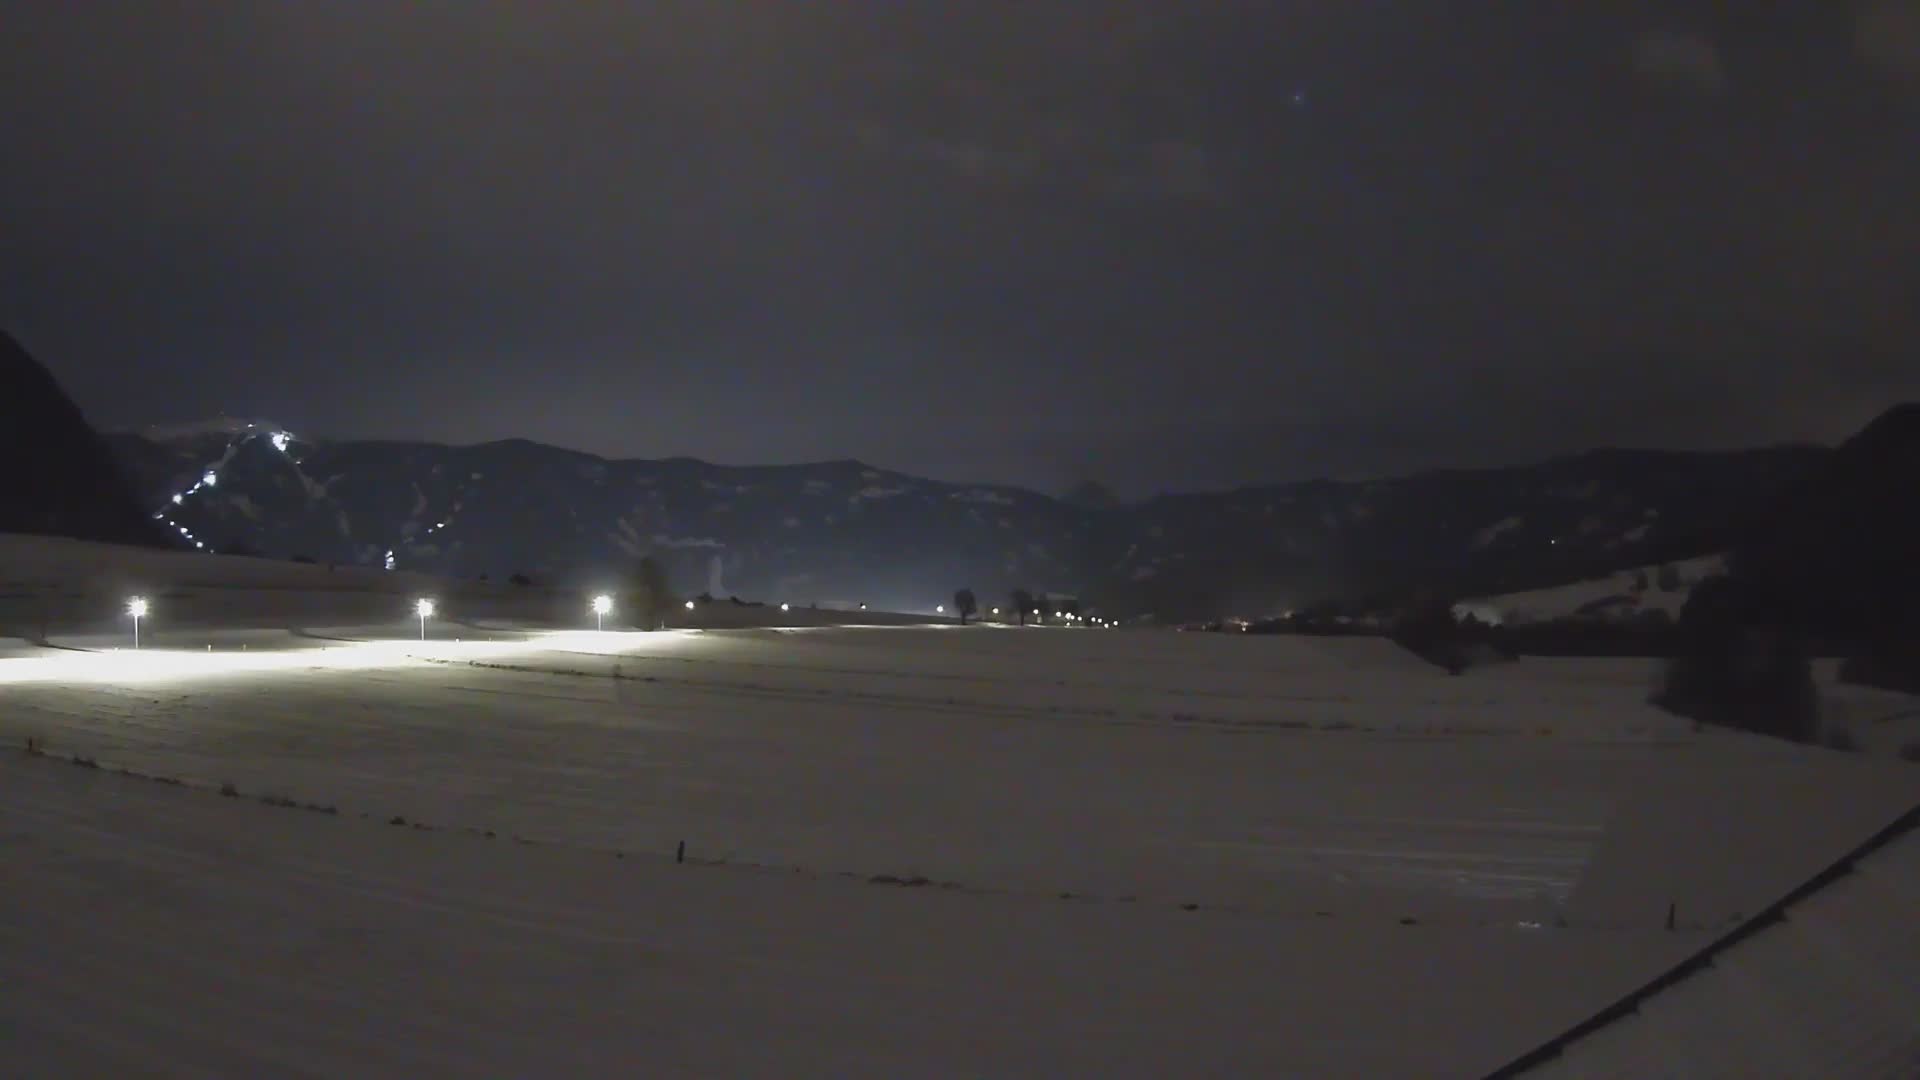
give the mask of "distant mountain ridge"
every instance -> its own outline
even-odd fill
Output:
[[[1278,484],[1094,508],[1012,487],[938,482],[849,461],[787,466],[720,466],[689,459],[613,460],[518,439],[464,447],[385,441],[306,442],[267,427],[192,429],[169,439],[117,434],[108,440],[169,526],[212,547],[471,576],[521,574],[586,583],[622,573],[645,553],[666,561],[678,587],[800,603],[850,601],[925,611],[969,584],[989,607],[1013,586],[1076,593],[1115,612],[1154,612],[1170,618],[1267,613],[1330,598],[1376,600],[1435,585],[1466,594],[1543,587],[1632,566],[1723,551],[1756,505],[1812,475],[1832,452],[1811,446],[1720,453],[1601,450],[1527,466],[1432,472],[1375,481]]]

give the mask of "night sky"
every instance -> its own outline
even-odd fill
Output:
[[[517,435],[611,455],[780,463],[847,457],[937,477],[1061,488],[1091,477],[1127,494],[1526,460],[1596,445],[1707,447],[1843,437],[1896,399],[1920,398],[1920,0],[1647,0],[1084,2],[689,0],[672,4],[0,2],[0,321],[51,367],[98,425],[128,427],[230,414],[278,420],[302,435],[476,441]]]

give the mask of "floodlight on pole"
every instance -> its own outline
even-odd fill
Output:
[[[612,610],[612,600],[610,596],[602,594],[593,598],[591,607],[596,619],[596,631],[601,630],[603,617]]]
[[[433,599],[423,598],[416,602],[415,609],[419,620],[420,630],[420,640],[425,641],[425,621],[434,614],[435,606]]]
[[[944,614],[944,605],[936,605],[936,614]]]
[[[787,612],[790,611],[790,604],[784,601],[780,606],[780,610],[783,612]]]
[[[127,614],[131,617],[133,633],[133,648],[137,650],[139,646],[139,620],[148,613],[149,607],[148,602],[144,597],[136,596],[129,599],[127,607]]]
[[[695,609],[695,601],[689,600],[685,602],[685,610],[691,611]]]

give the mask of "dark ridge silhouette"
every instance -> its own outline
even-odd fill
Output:
[[[166,535],[145,513],[112,453],[51,375],[10,335],[0,330],[0,456],[14,466],[0,481],[0,532],[41,534],[150,546],[168,546]]]
[[[1735,551],[1734,575],[1762,586],[1785,607],[1783,614],[1816,635],[1847,640],[1920,639],[1920,497],[1920,404],[1908,403],[1886,411],[1776,500]]]

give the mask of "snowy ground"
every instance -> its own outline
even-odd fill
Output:
[[[408,626],[296,624],[284,608],[235,628],[156,627],[156,648],[125,652],[113,624],[0,643],[0,746],[39,742],[49,756],[0,752],[0,1040],[23,1075],[113,1075],[130,1069],[234,1074],[1471,1075],[1502,1063],[1643,982],[1920,800],[1920,768],[1691,728],[1643,705],[1650,669],[1633,661],[1523,661],[1452,679],[1379,640],[957,627],[816,627],[598,634],[476,619],[440,625],[429,643],[395,640]],[[260,796],[337,808],[335,815],[261,804]],[[178,787],[115,774],[117,768],[187,781]]]

